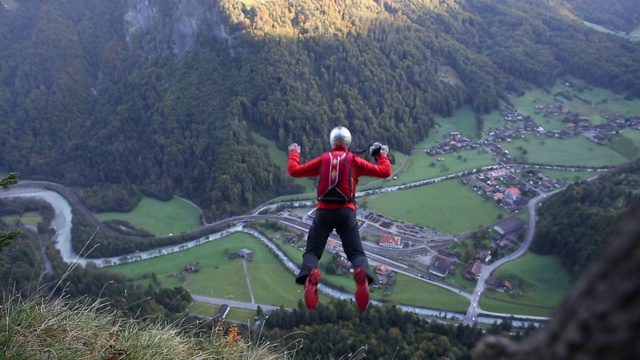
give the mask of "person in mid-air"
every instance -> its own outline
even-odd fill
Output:
[[[364,311],[369,304],[369,284],[374,281],[366,255],[363,249],[356,219],[356,208],[355,195],[359,176],[386,178],[391,177],[392,167],[387,155],[389,151],[388,146],[377,143],[370,146],[369,151],[378,164],[372,163],[348,151],[351,140],[351,134],[347,128],[339,126],[331,130],[329,138],[331,150],[303,164],[300,164],[300,147],[296,142],[289,145],[288,173],[294,178],[319,176],[317,191],[317,206],[314,219],[308,233],[306,249],[303,255],[303,262],[299,273],[296,278],[296,282],[305,286],[304,300],[308,309],[315,309],[318,302],[317,286],[321,279],[321,274],[317,266],[330,234],[335,229],[341,240],[344,251],[354,270],[354,277],[357,287],[355,294],[355,301],[360,311]]]

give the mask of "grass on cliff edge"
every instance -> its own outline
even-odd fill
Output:
[[[16,296],[0,306],[0,322],[2,329],[0,333],[0,359],[43,359],[47,358],[66,359],[167,359],[176,360],[187,359],[191,360],[202,359],[292,359],[296,349],[279,350],[269,343],[254,345],[246,338],[237,342],[227,337],[214,334],[209,337],[201,337],[185,335],[177,324],[154,324],[141,321],[120,319],[117,313],[100,302],[74,301],[63,305],[53,304],[46,299],[34,297],[24,300]]]

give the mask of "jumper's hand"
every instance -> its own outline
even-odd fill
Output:
[[[369,148],[369,154],[374,158],[378,158],[376,157],[380,154],[381,148],[382,145],[378,142],[374,142]]]
[[[296,143],[291,143],[288,148],[289,152],[295,151],[299,153],[301,152],[301,147]]]
[[[383,145],[378,142],[376,142],[370,146],[369,151],[370,155],[375,158],[381,154],[383,155],[387,155],[389,151],[389,149],[387,145]]]

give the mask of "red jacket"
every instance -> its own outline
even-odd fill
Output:
[[[389,160],[386,155],[378,155],[378,164],[374,164],[358,156],[353,156],[353,192],[355,194],[359,176],[367,176],[381,178],[388,178],[392,173],[392,168]],[[300,164],[300,153],[296,151],[289,151],[288,172],[291,176],[296,178],[305,177],[314,177],[319,175],[321,167],[321,162],[322,156],[319,156],[303,164]],[[327,204],[322,202],[318,202],[318,208],[332,209],[344,207],[348,207],[354,210],[356,207],[354,203],[340,204]],[[336,148],[333,152],[339,154],[345,153],[346,149]]]

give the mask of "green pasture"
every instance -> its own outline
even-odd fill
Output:
[[[113,220],[115,219],[124,220],[137,227],[143,229],[152,233],[156,236],[166,236],[170,234],[179,234],[189,232],[197,229],[202,226],[200,221],[201,217],[200,211],[194,206],[188,202],[178,198],[173,198],[169,201],[162,201],[149,197],[144,197],[134,210],[128,213],[114,212],[95,213],[96,217],[101,221]]]
[[[407,276],[399,273],[390,299],[397,303],[429,308],[458,312],[465,312],[469,305],[469,301],[466,298],[451,291],[415,278]]]
[[[486,311],[499,313],[510,314],[533,316],[549,317],[553,315],[554,311],[553,309],[548,309],[537,307],[528,306],[517,304],[500,301],[492,299],[483,298],[481,301],[481,308]],[[490,294],[493,296],[493,293]]]
[[[464,106],[456,110],[453,116],[448,118],[440,116],[435,116],[436,126],[429,130],[429,137],[414,147],[417,149],[427,149],[436,144],[442,141],[451,139],[450,134],[452,132],[460,132],[462,136],[474,140],[478,140],[478,132],[474,113],[472,108],[469,104]]]
[[[13,215],[3,216],[1,219],[11,226],[17,226],[18,221],[25,225],[29,225],[37,227],[40,222],[42,221],[42,217],[39,212],[31,211],[23,213],[22,215]]]
[[[551,165],[580,166],[595,167],[620,165],[631,161],[619,153],[606,146],[599,145],[582,136],[579,135],[568,139],[545,138],[541,139],[532,136],[528,142],[520,141],[502,144],[503,149],[508,150],[510,155],[515,158],[521,156],[525,158],[524,162]]]
[[[193,294],[218,298],[228,298],[236,301],[251,302],[248,279],[251,285],[256,303],[278,306],[295,307],[302,294],[298,293],[301,287],[295,284],[293,275],[274,256],[265,245],[248,234],[237,233],[224,238],[216,240],[176,253],[141,261],[105,268],[106,271],[121,273],[135,279],[147,274],[155,273],[163,286],[175,286],[182,285]],[[246,274],[242,259],[229,259],[228,254],[246,248],[254,253],[254,261],[246,261]],[[198,272],[185,275],[183,271],[184,266],[192,263],[198,265]],[[169,277],[169,273],[176,273],[175,277]]]
[[[454,234],[477,229],[495,223],[501,213],[504,217],[505,212],[493,201],[483,198],[463,185],[456,179],[394,192],[366,196],[367,208],[379,213],[389,218],[434,229],[441,232]]]
[[[631,129],[618,134],[609,136],[610,142],[609,147],[631,161],[635,160],[640,158],[640,131]]]
[[[513,261],[507,263],[495,271],[492,276],[496,278],[509,281],[513,286],[514,291],[511,293],[486,290],[485,295],[505,300],[526,304],[553,307],[559,306],[564,299],[570,286],[568,273],[562,266],[556,257],[538,255],[528,251],[526,254]],[[504,307],[507,303],[483,298],[481,302],[481,308],[488,311],[505,312]],[[523,309],[513,312],[520,314],[531,314],[532,311],[549,313],[548,310],[526,306],[518,306]],[[517,291],[521,291],[521,296],[514,295]],[[509,304],[512,308],[518,304]]]

